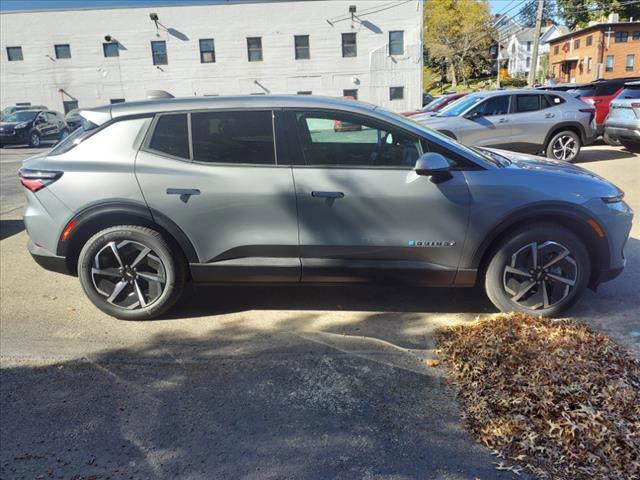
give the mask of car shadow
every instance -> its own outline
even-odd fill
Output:
[[[614,147],[615,149],[607,146],[602,148],[595,146],[596,147],[581,150],[578,158],[573,162],[577,164],[610,160],[619,160],[631,158],[640,157],[639,154],[627,150],[622,147]]]
[[[24,224],[22,220],[0,220],[0,240],[3,240],[12,236],[24,230]]]

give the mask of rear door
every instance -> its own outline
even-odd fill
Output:
[[[368,117],[332,110],[292,110],[286,112],[289,129],[293,133],[287,147],[292,158],[299,217],[300,251],[303,268],[301,280],[319,282],[386,280],[418,282],[441,285],[453,283],[465,239],[469,206],[468,190],[462,171],[453,171],[446,181],[437,183],[424,176],[417,176],[413,170],[416,160],[429,145],[413,134]],[[336,126],[350,124],[348,130]],[[450,158],[453,166],[457,160]]]
[[[559,103],[552,103],[549,99],[552,95],[538,94],[516,94],[512,103],[512,112],[509,116],[511,125],[511,149],[518,151],[537,153],[543,149],[547,134],[556,123],[562,121],[562,115],[559,109]],[[558,99],[560,97],[552,96]]]
[[[207,111],[163,114],[156,117],[142,149],[136,158],[136,174],[147,203],[151,209],[175,222],[191,241],[199,259],[199,265],[192,266],[193,279],[212,282],[253,281],[299,281],[298,232],[295,194],[290,166],[278,163],[275,150],[273,112],[269,110],[240,110],[236,111]]]
[[[511,95],[510,94],[492,96],[484,100],[462,117],[460,117],[460,127],[455,131],[459,141],[464,144],[473,146],[504,147],[508,146],[511,140],[511,124],[509,112]]]

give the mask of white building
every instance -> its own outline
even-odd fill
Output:
[[[28,103],[59,110],[144,98],[146,90],[164,89],[176,96],[245,94],[308,93],[333,96],[347,95],[399,111],[420,107],[422,99],[422,4],[421,0],[399,1],[309,1],[264,1],[229,2],[193,5],[9,12],[0,14],[0,107]]]
[[[510,34],[505,42],[501,51],[501,56],[502,60],[507,60],[507,70],[510,76],[515,77],[527,77],[531,68],[533,46],[535,35],[535,28],[524,28]],[[549,41],[564,34],[568,33],[568,28],[561,26],[552,25],[543,27],[542,26],[538,54],[538,61],[536,71],[540,70],[540,60],[544,55],[549,53]]]

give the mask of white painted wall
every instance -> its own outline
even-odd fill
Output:
[[[150,88],[166,90],[177,96],[268,93],[294,93],[308,90],[318,95],[341,96],[343,89],[357,88],[359,99],[400,111],[410,110],[421,105],[422,83],[422,1],[328,1],[270,1],[180,6],[0,13],[0,104],[2,108],[20,102],[45,105],[52,109],[62,111],[62,90],[79,101],[81,108],[107,103],[112,99],[140,100]],[[152,40],[166,40],[169,64],[157,68],[152,64],[151,45]],[[405,55],[390,57],[388,51],[389,31],[404,30]],[[341,33],[357,32],[358,54],[355,58],[342,58]],[[294,35],[310,35],[311,59],[294,60]],[[246,37],[262,36],[263,62],[248,62]],[[199,43],[200,38],[214,38],[216,63],[200,63]],[[104,35],[110,35],[123,45],[118,58],[103,58]],[[71,44],[71,59],[55,59],[54,44]],[[24,60],[8,62],[7,46],[22,46]],[[404,100],[389,101],[390,86],[404,86]],[[158,30],[149,17],[150,12],[156,12],[163,27]],[[356,5],[358,19],[352,23],[348,5]]]
[[[528,49],[527,39],[521,39],[518,34],[513,34],[509,37],[506,49],[502,50],[503,54],[503,58],[508,58],[507,68],[510,76],[515,77],[524,77],[528,76],[533,59],[531,60],[533,49],[533,38],[530,39],[531,43]],[[539,45],[537,66],[536,71],[540,70],[540,60],[542,56],[549,53],[549,41],[563,34],[556,29],[553,25],[549,30],[544,32],[541,36],[541,41]],[[527,58],[529,58],[530,66],[527,66]]]

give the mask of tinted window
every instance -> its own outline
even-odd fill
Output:
[[[62,44],[60,45],[55,45],[54,47],[56,59],[66,59],[71,58],[71,56],[70,45],[66,44]]]
[[[108,58],[109,57],[118,57],[119,55],[119,44],[116,42],[111,42],[107,43],[103,43],[103,53],[104,57]]]
[[[404,55],[404,31],[390,31],[389,34],[389,55]]]
[[[599,85],[596,88],[596,96],[608,96],[612,95],[622,88],[623,83],[609,83],[605,84]]]
[[[21,61],[23,60],[23,56],[22,49],[21,47],[7,47],[6,49],[7,51],[8,61]]]
[[[193,145],[193,155],[195,161],[215,163],[274,165],[275,160],[272,115],[272,111],[247,111],[245,112],[204,112],[191,114],[191,122]]]
[[[172,114],[170,115],[163,115],[158,118],[153,135],[149,144],[149,148],[170,155],[182,158],[189,159],[189,154],[187,116],[186,114]]]
[[[507,114],[509,110],[509,95],[500,95],[488,99],[473,110],[480,113],[485,116],[490,116]]]
[[[168,64],[168,59],[166,47],[166,41],[152,41],[151,43],[153,64],[156,65],[164,65]]]
[[[552,95],[546,94],[548,95],[543,95],[546,100],[546,104],[548,104],[548,106],[554,106],[559,105],[565,102],[565,100],[560,97],[556,95]],[[542,107],[545,108],[547,107]]]
[[[309,36],[307,35],[294,35],[295,53],[295,59],[299,60],[300,59],[310,59]]]
[[[404,87],[390,87],[390,100],[394,100],[403,99],[404,97]]]
[[[257,61],[262,61],[263,59],[262,52],[262,48],[261,37],[249,37],[247,39],[248,57],[248,61],[252,62]]]
[[[215,63],[214,39],[199,39],[200,53],[200,59],[201,63]]]
[[[343,97],[347,97],[356,100],[358,99],[358,90],[356,89],[347,89],[343,90]]]
[[[516,95],[517,112],[527,112],[536,111],[540,109],[540,101],[538,95]]]
[[[357,57],[357,52],[356,33],[342,33],[342,57]]]
[[[615,98],[622,99],[640,99],[640,86],[628,86]]]
[[[418,139],[406,133],[387,127],[380,127],[360,118],[339,112],[326,113],[314,112],[297,112],[295,118],[302,147],[304,160],[307,165],[332,166],[370,166],[413,167],[421,152],[421,147]]]

